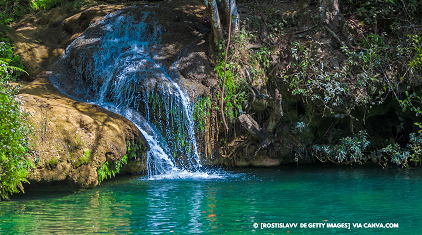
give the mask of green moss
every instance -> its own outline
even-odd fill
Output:
[[[45,165],[46,169],[51,170],[55,168],[58,164],[58,160],[57,158],[53,158],[51,159],[45,163]]]
[[[51,159],[47,162],[50,166],[54,166],[58,164],[58,159],[54,158],[52,159]]]
[[[83,155],[78,160],[76,163],[76,166],[79,167],[81,165],[89,163],[89,162],[91,158],[91,154],[90,149],[86,149],[83,153]]]

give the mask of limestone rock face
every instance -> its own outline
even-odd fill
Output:
[[[72,100],[59,93],[52,85],[48,78],[48,73],[40,75],[34,82],[24,84],[21,88],[21,99],[23,103],[23,109],[30,113],[29,121],[33,128],[30,142],[34,151],[31,157],[36,166],[31,175],[29,180],[40,182],[62,181],[67,180],[80,187],[89,188],[98,186],[97,169],[107,161],[120,161],[127,153],[127,147],[128,143],[134,143],[147,150],[146,141],[136,126],[126,119],[117,114],[108,111],[94,105]],[[140,172],[145,169],[145,162],[142,155],[137,160],[143,162],[143,168],[136,170]]]

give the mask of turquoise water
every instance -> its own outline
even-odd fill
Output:
[[[56,233],[61,234],[123,233],[146,234],[189,234],[193,233],[214,234],[408,234],[422,234],[422,190],[421,186],[422,172],[418,169],[403,170],[395,167],[391,169],[383,169],[379,167],[331,167],[289,166],[279,168],[230,171],[220,179],[195,178],[150,180],[141,176],[120,178],[104,182],[101,186],[88,190],[71,190],[60,187],[38,188],[21,195],[15,195],[11,201],[0,202],[0,234],[28,233],[33,234]],[[399,228],[353,228],[352,223],[360,223],[363,227],[365,223],[397,223]],[[297,228],[261,228],[261,223],[297,223]],[[351,228],[326,228],[328,223],[350,223]],[[299,228],[301,224],[324,223],[325,228]],[[256,222],[258,227],[254,228]]]

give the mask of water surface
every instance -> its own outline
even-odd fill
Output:
[[[70,190],[59,187],[34,189],[24,195],[17,195],[7,202],[0,202],[0,234],[17,233],[42,234],[51,233],[71,234],[102,233],[165,234],[189,234],[193,233],[214,234],[408,234],[421,234],[422,217],[421,188],[422,172],[418,169],[403,170],[395,167],[391,169],[383,169],[379,167],[339,167],[290,166],[281,168],[261,169],[243,169],[207,177],[203,174],[197,177],[188,174],[180,177],[165,177],[149,178],[140,176],[119,178],[104,182],[99,187],[88,190]],[[353,228],[349,229],[319,228],[299,228],[300,223],[397,223],[400,228]],[[262,223],[298,223],[298,228],[260,228]],[[258,228],[254,228],[254,223],[258,223]]]

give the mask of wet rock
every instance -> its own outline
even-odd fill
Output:
[[[135,125],[119,115],[112,113],[97,106],[69,99],[57,91],[48,79],[46,75],[38,77],[34,82],[23,84],[21,90],[21,98],[24,110],[30,113],[29,121],[34,128],[30,140],[35,151],[30,159],[37,165],[29,177],[29,181],[47,182],[68,180],[80,187],[93,187],[98,185],[97,174],[96,170],[104,164],[106,160],[115,161],[121,160],[127,152],[127,144],[133,142],[147,149],[146,141]],[[139,172],[146,169],[143,163],[144,169],[138,168]],[[138,159],[144,159],[140,155]]]

